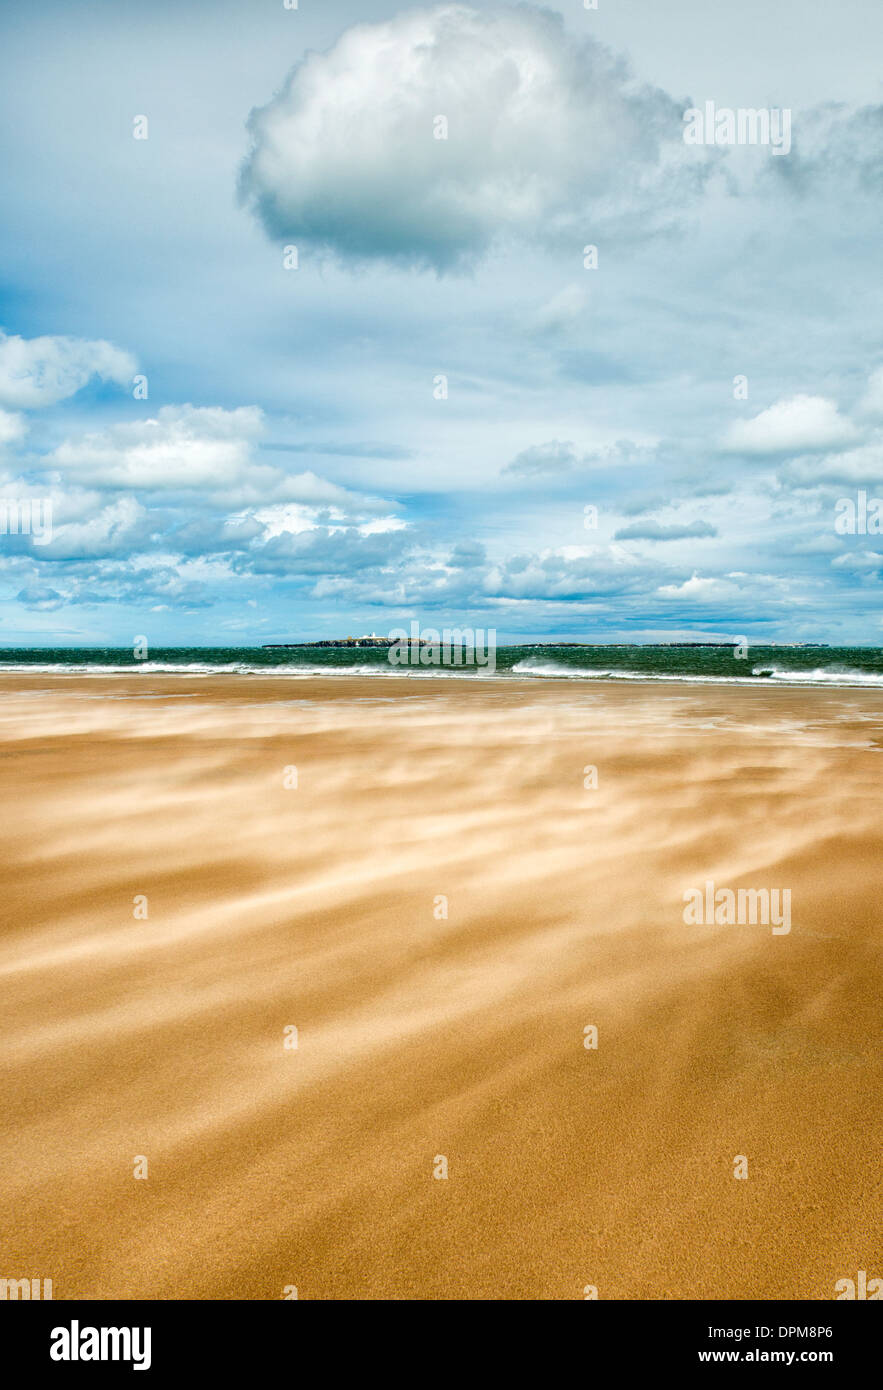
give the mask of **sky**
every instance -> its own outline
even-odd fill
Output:
[[[422,627],[483,627],[502,642],[731,640],[883,644],[883,538],[874,498],[883,496],[883,283],[879,268],[883,159],[883,7],[871,0],[747,0],[737,7],[700,0],[572,0],[556,5],[351,3],[347,0],[153,0],[48,0],[0,10],[0,103],[6,135],[0,161],[0,645],[25,646],[243,645]],[[686,112],[725,109],[788,111],[789,139],[774,144],[688,143]]]

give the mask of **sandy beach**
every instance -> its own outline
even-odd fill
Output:
[[[835,1281],[881,1266],[881,899],[883,700],[879,691],[742,688],[708,685],[408,678],[60,677],[38,674],[0,678],[0,759],[5,820],[0,949],[3,1121],[0,1143],[0,1274],[52,1279],[55,1298],[282,1299],[459,1299],[616,1299],[833,1298]],[[732,889],[790,889],[790,927],[684,923],[684,892],[710,882]]]

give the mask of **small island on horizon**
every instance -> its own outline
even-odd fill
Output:
[[[359,647],[386,648],[402,645],[423,647],[433,645],[431,639],[406,637],[383,637],[373,633],[361,636],[286,643],[266,643],[262,645],[262,650],[283,650],[317,648],[350,648]],[[567,641],[547,642],[503,643],[498,645],[511,648],[552,649],[564,647],[599,648],[603,647],[666,648],[692,649],[699,648],[726,649],[734,645],[734,639],[729,641],[663,642],[640,643]],[[831,644],[823,643],[766,641],[747,645],[770,648],[827,648]]]

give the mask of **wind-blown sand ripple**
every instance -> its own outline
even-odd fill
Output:
[[[304,1298],[580,1298],[589,1284],[604,1298],[832,1298],[834,1281],[880,1265],[881,747],[883,700],[877,692],[639,686],[575,688],[572,683],[384,682],[333,677],[287,686],[270,678],[57,678],[41,674],[0,680],[3,799],[7,809],[0,950],[4,1122],[0,1156],[0,1251],[6,1276],[53,1278],[56,1298],[278,1298],[289,1284]],[[764,926],[685,926],[682,893],[709,880],[733,887],[790,887],[793,930],[777,937]],[[433,1179],[434,1156],[447,1156],[449,1180]],[[148,1156],[148,1180],[133,1179],[135,1155]],[[149,919],[132,917],[137,894],[148,895]],[[734,1180],[733,1160],[748,1156],[749,1180]],[[599,1027],[597,1051],[582,1046],[587,1024]],[[598,790],[584,789],[584,766],[598,767]],[[297,1051],[282,1047],[286,1025],[298,1027]],[[298,766],[297,790],[283,786],[288,766]],[[448,898],[447,920],[433,914],[438,895]]]

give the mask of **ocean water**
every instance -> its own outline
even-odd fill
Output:
[[[92,675],[177,673],[208,677],[214,674],[273,675],[295,679],[315,675],[405,676],[413,679],[458,678],[603,681],[649,681],[862,688],[883,686],[883,647],[749,647],[746,658],[736,658],[733,646],[711,647],[528,644],[497,647],[495,670],[473,665],[423,665],[416,662],[403,666],[391,665],[384,650],[305,647],[289,650],[254,647],[153,648],[149,660],[136,660],[131,648],[0,649],[0,674],[35,672]]]

